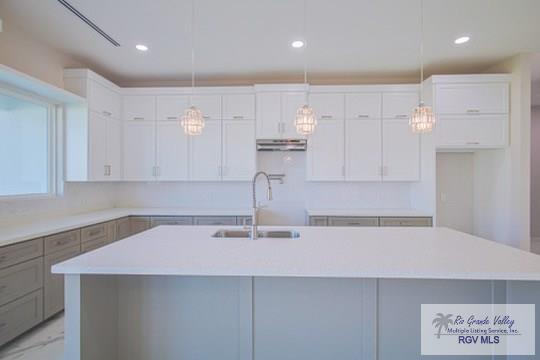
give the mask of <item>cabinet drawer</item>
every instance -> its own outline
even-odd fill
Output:
[[[97,238],[92,239],[82,243],[81,246],[81,253],[83,253],[91,251],[106,245],[110,243],[109,242],[107,237],[105,234],[105,236]]]
[[[151,96],[124,96],[123,101],[124,119],[128,121],[144,121],[155,120],[155,110],[156,106],[155,97]]]
[[[488,84],[457,84],[437,85],[436,90],[435,106],[437,114],[504,114],[508,113],[509,101],[509,95],[508,84],[504,83],[492,83]]]
[[[388,119],[408,119],[413,109],[418,106],[419,98],[419,94],[415,93],[383,93],[383,118]]]
[[[380,93],[364,93],[360,94],[345,94],[346,118],[351,120],[356,119],[360,120],[365,119],[377,119],[381,118],[381,104],[382,98]]]
[[[189,96],[164,95],[166,96],[158,96],[156,100],[157,116],[157,120],[163,121],[170,120],[181,120],[181,118],[184,113],[189,106]]]
[[[107,228],[106,223],[103,223],[95,225],[86,227],[81,229],[81,243],[83,243],[99,238],[106,237],[107,235]]]
[[[328,226],[349,226],[354,227],[354,226],[358,227],[367,226],[365,227],[374,226],[379,226],[379,219],[376,217],[328,217]]]
[[[192,101],[193,105],[199,108],[202,112],[204,118],[206,119],[221,120],[221,95],[196,95],[192,97]]]
[[[240,119],[255,119],[255,96],[251,94],[235,94],[233,95],[224,95],[222,100],[223,104],[223,119]]]
[[[71,247],[75,245],[80,245],[80,230],[75,230],[61,233],[46,237],[44,241],[45,253],[46,254],[52,253],[58,251]]]
[[[317,117],[320,119],[343,119],[345,114],[344,103],[344,95],[340,94],[310,94],[309,98],[310,104],[316,111]]]
[[[12,245],[7,246],[0,248],[0,269],[19,263],[38,257],[43,256],[43,238],[23,242]]]
[[[195,217],[194,220],[194,224],[197,225],[236,225],[236,217],[218,217],[207,216],[203,217]]]
[[[247,226],[248,225],[252,225],[252,217],[250,216],[241,216],[237,217],[237,225]]]
[[[64,274],[51,274],[51,267],[56,264],[62,262],[79,255],[81,251],[79,245],[53,254],[48,255],[44,257],[44,287],[43,291],[44,295],[44,317],[45,319],[59,312],[64,309]]]
[[[130,235],[133,235],[144,231],[150,228],[150,218],[148,217],[143,217],[137,216],[135,217],[130,217]]]
[[[191,217],[184,216],[180,217],[174,216],[165,216],[163,217],[152,217],[151,220],[151,227],[155,227],[161,225],[192,225],[193,223],[193,218]]]
[[[4,306],[0,307],[0,346],[11,340],[35,326],[43,320],[43,299],[42,290],[40,289]]]
[[[35,259],[4,269],[0,272],[0,305],[5,304],[42,287],[43,283],[43,257]]]
[[[400,226],[407,227],[405,226],[418,227],[432,227],[432,217],[381,217],[380,220],[380,226]]]
[[[446,116],[438,119],[435,131],[436,144],[438,147],[457,148],[496,148],[508,146],[508,116],[504,115],[500,116],[494,115],[479,115],[477,116]]]
[[[325,216],[311,216],[309,219],[309,225],[312,226],[328,226],[328,218]]]

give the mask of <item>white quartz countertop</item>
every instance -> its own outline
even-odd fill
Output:
[[[254,241],[247,239],[211,238],[212,234],[221,227],[214,226],[160,226],[53,266],[53,273],[81,274],[162,275],[197,276],[265,276],[298,277],[377,278],[514,280],[540,280],[540,256],[466,234],[445,228],[388,228],[294,227],[302,235],[297,239],[259,239]],[[274,227],[262,227],[259,229],[269,229]]]
[[[41,237],[90,225],[108,221],[127,216],[235,216],[251,216],[251,209],[221,209],[155,208],[113,208],[109,209],[65,216],[45,219],[5,227],[0,227],[0,246],[3,246],[23,241]]]
[[[396,208],[379,208],[381,209],[374,208],[370,209],[362,208],[353,209],[331,208],[310,208],[306,209],[308,216],[340,216],[363,217],[430,217],[433,215],[427,212],[414,209]]]

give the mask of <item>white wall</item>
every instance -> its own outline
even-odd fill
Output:
[[[531,125],[531,235],[536,242],[540,241],[540,107],[534,107],[532,110]]]
[[[472,234],[474,233],[474,153],[437,153],[437,226],[443,226]]]

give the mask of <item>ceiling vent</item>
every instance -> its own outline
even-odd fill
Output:
[[[57,1],[89,26],[113,45],[117,47],[120,47],[121,45],[109,35],[93,22],[80,12],[65,0],[59,0]]]

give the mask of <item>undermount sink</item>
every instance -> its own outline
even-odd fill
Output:
[[[274,230],[270,231],[258,231],[258,238],[299,238],[300,236],[299,232],[295,231],[283,230]],[[215,232],[211,237],[220,238],[250,238],[250,230],[234,230],[222,229]]]

